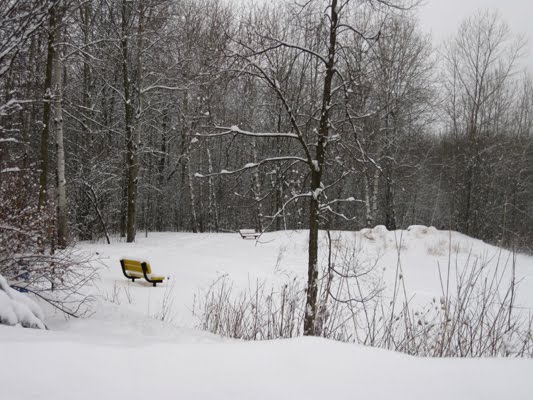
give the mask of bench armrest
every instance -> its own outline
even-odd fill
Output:
[[[121,268],[123,273],[126,278],[130,279],[135,278],[130,276],[126,273],[126,269],[124,265],[124,260],[122,259],[120,260]]]

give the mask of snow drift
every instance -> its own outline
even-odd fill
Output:
[[[29,328],[42,329],[46,329],[45,325],[43,322],[44,316],[40,307],[32,300],[25,295],[11,288],[4,277],[0,274],[0,324],[14,326],[18,325]]]

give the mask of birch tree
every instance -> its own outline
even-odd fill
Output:
[[[62,40],[61,30],[63,29],[62,22],[63,17],[66,12],[66,6],[62,0],[57,5],[56,26],[57,32],[54,37],[55,42],[53,45],[55,48],[52,63],[52,84],[53,96],[51,100],[53,104],[53,124],[51,124],[55,131],[56,153],[56,179],[57,201],[57,243],[59,248],[65,248],[67,244],[67,208],[66,189],[65,166],[64,130],[63,111],[63,64],[62,49],[60,44]]]

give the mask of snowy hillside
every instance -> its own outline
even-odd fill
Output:
[[[265,233],[258,241],[241,239],[238,234],[149,233],[148,239],[140,236],[135,244],[117,243],[110,245],[85,243],[80,246],[88,252],[98,253],[106,267],[101,269],[101,282],[97,290],[100,295],[150,316],[157,315],[164,299],[174,301],[169,317],[178,325],[193,328],[198,324],[191,311],[197,301],[216,279],[227,276],[236,289],[245,289],[259,281],[266,282],[276,288],[295,278],[305,282],[307,271],[307,231]],[[442,296],[442,289],[439,277],[439,265],[444,279],[450,263],[450,291],[455,286],[456,272],[474,264],[486,264],[485,270],[490,271],[497,266],[505,277],[511,274],[512,254],[456,232],[440,231],[430,228],[416,226],[404,231],[388,232],[383,226],[356,232],[338,232],[332,234],[334,246],[339,247],[342,256],[344,249],[354,252],[358,263],[362,269],[372,269],[373,274],[385,280],[385,292],[391,293],[399,258],[408,298],[414,303],[424,304]],[[142,280],[131,283],[124,278],[118,261],[123,257],[149,260],[155,273],[166,276],[169,280],[155,289],[147,290],[150,285]],[[533,308],[533,257],[518,254],[516,258],[516,279],[519,283],[517,304],[528,309]],[[327,264],[327,251],[326,235],[321,233],[321,265]]]
[[[529,359],[441,359],[417,358],[394,352],[358,345],[313,338],[250,342],[225,338],[199,330],[199,304],[213,283],[225,278],[237,292],[252,287],[259,281],[277,289],[289,281],[304,280],[306,272],[307,231],[267,233],[257,241],[242,239],[236,234],[150,233],[147,238],[139,237],[136,244],[116,243],[112,245],[89,243],[79,245],[84,251],[99,255],[101,279],[93,290],[99,299],[91,318],[67,320],[48,309],[46,322],[51,331],[23,330],[0,326],[0,378],[3,397],[22,399],[92,399],[96,398],[143,399],[150,397],[161,399],[322,399],[326,398],[417,399],[530,399],[533,394],[533,361]],[[378,278],[385,283],[383,297],[392,296],[395,279],[400,269],[406,293],[413,307],[422,307],[442,297],[442,281],[447,282],[451,292],[463,268],[479,263],[488,274],[498,272],[501,281],[512,279],[512,264],[519,287],[515,304],[527,313],[533,308],[533,257],[517,255],[514,263],[510,253],[454,232],[437,231],[433,228],[415,227],[405,231],[388,232],[382,227],[358,232],[332,233],[332,246],[341,254],[356,254],[359,267],[372,266],[372,283]],[[126,257],[149,260],[154,273],[170,278],[155,288],[143,280],[127,281],[120,270],[119,258]],[[321,263],[326,265],[328,241],[321,233]]]

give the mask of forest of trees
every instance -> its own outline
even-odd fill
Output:
[[[0,14],[0,259],[21,251],[64,248],[75,241],[108,238],[116,233],[131,243],[141,231],[227,232],[250,227],[260,230],[310,229],[308,296],[314,297],[318,229],[355,230],[381,224],[392,230],[419,224],[454,230],[503,246],[531,250],[533,235],[533,82],[522,68],[524,41],[513,33],[497,14],[481,11],[462,22],[455,36],[439,46],[418,26],[416,1],[390,0],[316,0],[259,5],[218,0],[2,0]]]

